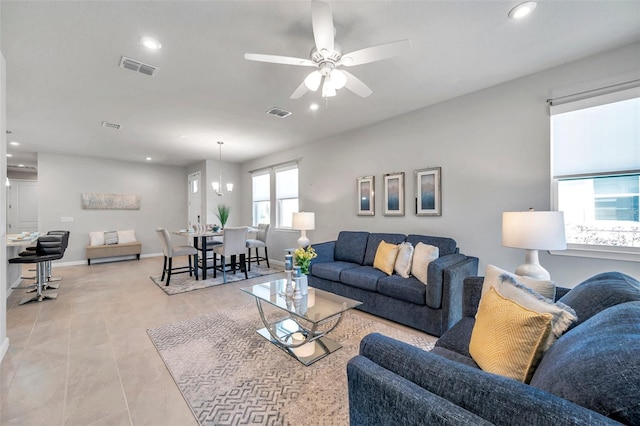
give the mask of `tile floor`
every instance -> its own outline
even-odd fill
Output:
[[[7,300],[7,332],[11,345],[0,366],[0,425],[80,425],[85,426],[110,425],[197,426],[196,421],[147,335],[146,329],[181,321],[217,310],[250,303],[254,298],[239,291],[241,287],[269,280],[263,277],[172,296],[165,295],[148,277],[162,270],[162,257],[139,260],[53,268],[54,276],[62,276],[57,299],[23,305],[17,304],[25,295],[25,290],[15,289]],[[397,325],[401,329],[423,335],[416,331]]]

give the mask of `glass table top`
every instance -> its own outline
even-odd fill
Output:
[[[302,299],[295,299],[286,296],[285,291],[287,282],[286,278],[266,283],[254,285],[250,287],[242,288],[241,290],[271,305],[279,308],[312,323],[320,323],[327,319],[335,316],[362,304],[361,302],[318,289],[309,287],[307,295],[302,296]]]

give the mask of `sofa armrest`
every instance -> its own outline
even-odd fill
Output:
[[[363,356],[356,356],[347,363],[347,375],[348,381],[350,426],[405,425],[449,425],[453,424],[490,425],[490,423],[444,399],[397,375],[381,367]]]
[[[478,276],[469,276],[464,279],[463,288],[463,317],[475,317],[479,305],[484,279],[484,277]]]
[[[360,354],[385,369],[395,373],[407,380],[496,425],[512,425],[515,418],[522,424],[620,424],[595,412],[549,393],[514,380],[479,370],[447,359],[402,342],[375,333],[367,336],[361,341]]]
[[[317,257],[311,260],[311,266],[315,263],[328,262],[334,262],[334,256],[336,241],[330,241],[312,245],[317,255]]]
[[[450,266],[443,271],[443,303],[442,307],[443,311],[443,332],[447,330],[457,323],[462,318],[463,298],[464,288],[463,284],[466,277],[477,274],[478,268],[478,258],[474,257],[466,256],[464,260]]]

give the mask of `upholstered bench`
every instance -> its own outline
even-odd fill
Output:
[[[90,265],[92,259],[112,258],[135,255],[137,260],[140,260],[141,248],[141,243],[135,239],[135,235],[133,230],[127,231],[109,231],[105,232],[99,231],[90,233],[90,245],[86,246],[86,254],[88,265]]]

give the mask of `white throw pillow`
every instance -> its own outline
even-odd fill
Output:
[[[90,232],[89,237],[90,235],[90,246],[98,246],[103,245],[105,244],[104,235],[104,231],[96,231],[94,232]]]
[[[394,268],[396,273],[404,278],[409,278],[410,274],[413,257],[414,250],[413,245],[409,242],[404,242],[399,245],[399,249]]]
[[[488,290],[492,283],[498,282],[498,277],[502,274],[507,274],[517,281],[538,293],[544,297],[553,301],[555,300],[556,286],[554,282],[549,280],[540,280],[525,276],[521,276],[511,273],[493,265],[487,265],[485,272],[485,276],[482,291],[483,296]]]
[[[483,285],[483,292],[488,292],[489,288],[493,288],[503,297],[511,300],[524,308],[540,313],[548,313],[553,316],[551,334],[550,332],[543,350],[545,351],[568,329],[571,324],[577,320],[577,316],[574,310],[568,306],[560,302],[553,303],[553,300],[546,298],[519,281],[517,276],[492,265],[488,265],[485,277]]]
[[[118,239],[118,243],[121,244],[136,242],[137,241],[135,235],[134,230],[124,230],[122,231],[117,231]]]
[[[415,247],[413,255],[411,274],[424,284],[427,285],[427,277],[428,265],[434,260],[438,259],[439,255],[439,248],[435,246],[429,245],[419,242]]]

